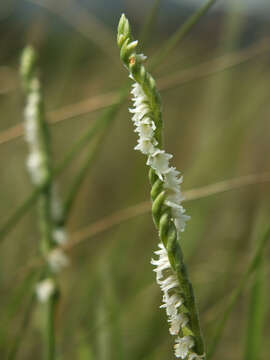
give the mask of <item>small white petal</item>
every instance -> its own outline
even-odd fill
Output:
[[[183,336],[185,337],[175,339],[177,340],[174,346],[175,352],[175,356],[178,358],[185,359],[188,354],[190,347],[191,349],[194,345],[194,340],[189,336]]]
[[[148,57],[143,54],[137,54],[137,58],[142,62],[146,61],[147,58]]]
[[[174,190],[178,189],[183,180],[183,177],[179,177],[180,173],[174,167],[170,167],[170,168],[164,179],[165,185],[164,183],[165,188]]]
[[[69,260],[67,256],[62,249],[58,248],[54,248],[56,249],[51,250],[48,256],[48,262],[53,272],[58,272],[69,265]]]
[[[141,139],[141,137],[138,141],[138,143],[134,148],[135,150],[139,150],[140,151],[144,154],[149,155],[153,154],[156,150],[156,148],[154,144],[153,143],[152,144],[153,140],[147,139]]]
[[[139,122],[138,122],[135,132],[138,132],[141,139],[153,139],[154,131],[156,128],[156,127],[153,121],[149,118],[144,118],[144,119]]]
[[[159,150],[159,149],[149,157],[147,161],[147,165],[151,166],[156,172],[156,173],[162,181],[163,179],[163,175],[167,173],[169,170],[169,161],[172,157],[172,155],[167,153],[166,154],[164,150]]]
[[[58,227],[53,230],[52,235],[53,239],[57,244],[62,245],[66,243],[67,243],[67,234],[64,227]]]
[[[55,285],[53,280],[49,278],[43,280],[36,285],[36,292],[38,300],[42,303],[43,303],[47,302],[55,290]]]
[[[46,178],[46,170],[44,164],[44,158],[40,152],[34,151],[30,153],[27,159],[26,164],[33,183],[38,185],[43,183]]]
[[[173,316],[169,321],[171,323],[170,332],[171,335],[177,335],[179,332],[181,327],[185,326],[188,322],[188,319],[186,315],[184,314],[177,314]]]

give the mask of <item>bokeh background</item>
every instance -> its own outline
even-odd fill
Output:
[[[156,283],[150,260],[159,239],[147,209],[137,216],[134,206],[149,200],[149,187],[144,157],[133,149],[136,139],[128,111],[131,102],[127,99],[118,110],[109,131],[99,147],[79,190],[67,224],[70,242],[80,237],[81,243],[68,249],[72,264],[60,274],[61,297],[57,313],[57,359],[142,360],[173,359],[173,340],[169,334],[164,311],[160,309],[161,293]],[[33,190],[25,166],[27,146],[21,135],[23,104],[19,75],[19,62],[22,49],[26,44],[33,44],[38,52],[47,118],[50,122],[54,164],[58,165],[72,146],[117,98],[118,91],[127,81],[127,73],[120,62],[115,39],[118,20],[123,11],[129,18],[135,38],[142,38],[140,45],[150,64],[169,38],[204,1],[164,0],[159,1],[103,0],[62,1],[6,0],[0,2],[0,140],[1,185],[0,190],[0,219],[2,225]],[[174,155],[174,165],[184,173],[184,191],[252,174],[269,173],[270,135],[270,10],[269,1],[219,0],[214,7],[153,71],[162,95],[166,150]],[[186,202],[187,213],[192,216],[181,242],[196,295],[206,344],[211,343],[216,325],[223,315],[231,295],[238,286],[258,245],[263,230],[270,221],[270,183],[255,184],[201,198],[200,191],[193,200]],[[39,304],[29,305],[39,267],[39,235],[37,210],[35,204],[10,231],[1,245],[0,260],[0,359],[11,359],[10,352],[16,347],[14,359],[41,359],[40,311]],[[223,360],[269,360],[270,339],[269,314],[269,251],[266,250],[258,268],[248,280],[230,315],[214,359]],[[62,199],[68,195],[69,187],[92,148],[92,143],[87,145],[57,179]],[[257,356],[249,356],[250,328],[256,325]]]

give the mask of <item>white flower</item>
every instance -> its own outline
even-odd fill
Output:
[[[185,231],[186,223],[190,218],[190,216],[186,215],[182,215],[174,219],[174,223],[176,227],[176,228],[179,232],[183,232]]]
[[[52,235],[53,239],[57,244],[62,245],[66,243],[67,241],[67,235],[64,227],[57,227],[52,231]]]
[[[132,93],[134,95],[135,99],[139,98],[141,97],[146,98],[146,97],[142,88],[138,83],[134,83],[132,86],[131,94]]]
[[[39,171],[39,170],[42,166],[44,162],[44,160],[42,154],[39,152],[33,152],[31,153],[30,153],[27,159],[27,165],[29,169],[30,172]]]
[[[153,121],[149,118],[143,118],[138,124],[135,130],[135,132],[138,132],[140,137],[140,139],[153,139],[154,131],[156,128],[156,127]]]
[[[169,318],[169,323],[173,317],[177,315],[177,309],[183,304],[183,300],[179,295],[175,293],[171,295],[167,294],[169,293],[164,293],[163,298],[163,305],[160,306],[160,308],[165,308],[166,310],[166,312]]]
[[[58,272],[69,265],[69,260],[68,258],[62,249],[58,248],[54,248],[56,249],[51,250],[49,254],[48,255],[48,262],[53,272]]]
[[[183,176],[179,177],[180,173],[173,167],[171,167],[168,172],[164,176],[164,188],[167,189],[167,195],[166,199],[169,201],[179,204],[184,200],[184,197],[181,192],[180,185],[183,180]]]
[[[38,130],[38,125],[34,118],[35,114],[34,114],[32,109],[29,110],[25,109],[25,118],[27,115],[27,121],[24,122],[25,136],[26,141],[31,145],[34,146],[36,145],[36,138]],[[31,119],[29,116],[29,115],[30,114],[26,115],[27,112],[31,113]]]
[[[171,326],[169,330],[171,335],[177,335],[179,332],[181,327],[185,326],[188,322],[188,319],[186,315],[184,314],[176,314],[176,315],[172,317],[169,321],[171,324]]]
[[[172,211],[172,214],[174,221],[176,227],[179,232],[183,232],[185,230],[186,222],[191,218],[187,215],[185,215],[185,209],[180,205],[176,203],[166,200],[165,202],[167,206],[171,207]]]
[[[152,259],[151,262],[152,265],[157,266],[153,271],[156,272],[157,281],[159,282],[163,275],[163,271],[167,269],[170,269],[170,264],[168,258],[163,259],[161,258],[158,260],[156,260]]]
[[[175,274],[173,274],[163,280],[160,280],[160,286],[163,292],[168,292],[169,290],[175,288],[173,287],[178,287],[178,280]]]
[[[138,141],[138,143],[134,148],[135,150],[139,150],[140,151],[144,154],[149,155],[153,154],[156,151],[155,142],[154,145],[150,139],[141,139],[141,137]]]
[[[182,193],[179,189],[175,191],[169,189],[169,190],[166,191],[166,201],[168,201],[172,203],[181,204],[181,203],[184,199],[184,197]]]
[[[181,338],[179,336],[176,340],[175,346],[174,344],[175,356],[178,358],[185,359],[188,354],[190,347],[191,349],[194,345],[194,341],[191,336],[185,336]]]
[[[132,120],[136,126],[137,126],[144,117],[144,116],[148,115],[150,111],[148,105],[149,104],[142,104],[133,109],[129,109],[129,112],[133,113]]]
[[[46,278],[48,279],[43,280],[36,285],[36,292],[38,300],[42,303],[44,303],[48,301],[48,300],[54,292],[55,290],[55,285],[54,281],[50,278]]]
[[[145,62],[147,58],[148,57],[143,54],[137,54],[137,58],[142,62]]]
[[[45,181],[46,177],[46,171],[44,165],[44,158],[40,152],[36,151],[33,152],[28,155],[27,162],[26,162],[32,181],[34,184],[39,185],[43,183]]]
[[[169,161],[172,157],[172,155],[167,153],[166,154],[164,150],[159,150],[158,148],[152,155],[148,157],[147,164],[148,165],[152,167],[161,180],[163,180],[163,175],[169,172]]]

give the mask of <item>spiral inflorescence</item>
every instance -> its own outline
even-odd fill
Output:
[[[163,303],[161,307],[165,307],[170,325],[170,332],[175,338],[174,348],[176,357],[188,360],[204,359],[204,347],[201,335],[197,311],[192,287],[187,274],[180,245],[180,234],[185,230],[185,224],[189,217],[185,214],[185,210],[181,204],[183,198],[180,187],[183,179],[175,168],[168,165],[172,155],[165,152],[162,148],[162,130],[163,126],[161,114],[161,103],[154,79],[146,70],[144,64],[146,57],[142,54],[137,54],[136,49],[138,42],[132,39],[128,20],[122,15],[119,23],[117,41],[120,51],[120,56],[130,75],[131,79],[135,82],[132,87],[133,102],[134,106],[131,110],[135,131],[139,136],[138,143],[135,148],[147,156],[147,164],[150,168],[149,175],[151,187],[152,208],[153,220],[159,232],[160,239],[159,250],[154,253],[159,257],[151,261],[155,268],[157,281],[163,293]]]

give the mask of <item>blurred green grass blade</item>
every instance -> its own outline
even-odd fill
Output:
[[[65,223],[68,218],[77,195],[81,185],[83,182],[100,149],[104,142],[105,138],[109,131],[120,107],[121,103],[120,102],[107,109],[104,113],[102,117],[98,122],[99,126],[99,131],[101,131],[101,135],[99,135],[97,142],[91,150],[88,153],[85,160],[82,165],[78,172],[75,176],[70,186],[68,191],[68,195],[64,203],[63,210],[63,216]]]
[[[94,360],[94,358],[95,358],[90,344],[89,341],[86,341],[86,336],[83,332],[83,330],[81,330],[79,331],[83,334],[80,335],[80,341],[78,345],[76,346],[77,350],[77,359],[80,360]]]
[[[54,174],[55,176],[59,175],[62,171],[66,169],[71,162],[80,152],[87,144],[91,143],[91,141],[95,139],[95,136],[99,134],[99,132],[107,125],[107,118],[103,115],[96,120],[95,125],[91,125],[83,135],[74,144],[71,148],[66,154],[64,158],[61,162],[56,168]]]
[[[15,360],[17,356],[19,350],[24,338],[26,331],[26,330],[31,319],[32,314],[34,309],[35,301],[35,293],[33,292],[30,299],[26,309],[25,308],[23,319],[20,327],[15,336],[14,342],[12,344],[8,355],[7,360]]]
[[[95,136],[104,125],[104,123],[109,124],[102,114],[101,118],[98,118],[94,126],[91,125],[87,131],[74,143],[60,164],[56,168],[53,173],[54,176],[58,176],[71,162],[86,145],[95,138]],[[39,195],[42,190],[42,187],[35,189],[26,199],[23,203],[16,208],[14,212],[7,220],[0,229],[0,242],[3,241],[6,236],[18,222],[26,213],[36,201]],[[124,98],[124,92],[122,92],[118,102],[114,106],[121,104]]]
[[[205,15],[207,12],[217,0],[208,0],[205,4],[200,7],[186,22],[182,25],[180,27],[167,41],[161,48],[160,50],[153,60],[151,68],[157,67],[168,55],[175,47],[189,32],[199,21],[203,15]]]
[[[139,37],[139,42],[145,46],[150,36],[153,26],[156,21],[156,19],[159,7],[161,0],[154,0],[154,2],[150,11],[146,19],[140,34]]]
[[[36,201],[40,192],[41,192],[41,188],[36,188],[27,198],[22,204],[17,207],[13,213],[2,226],[0,230],[0,242],[3,241],[6,236],[18,222],[26,213]]]
[[[216,330],[211,343],[210,343],[208,352],[207,353],[207,360],[210,360],[213,356],[216,350],[221,339],[228,319],[235,305],[248,281],[250,277],[259,266],[261,257],[263,252],[270,237],[270,226],[265,232],[261,239],[257,249],[250,263],[250,264],[242,278],[238,286],[234,291],[220,321],[217,321]]]
[[[34,286],[41,277],[44,269],[40,270],[34,269],[27,275],[19,288],[14,295],[14,297],[8,306],[8,315],[7,319],[9,323],[15,314],[16,315],[21,307],[26,296],[30,295],[28,303],[26,306],[21,324],[19,325],[13,340],[10,345],[8,353],[7,360],[14,360],[17,356],[20,347],[24,338],[26,330],[31,318],[35,303],[35,297]],[[4,330],[7,331],[7,326]]]
[[[23,281],[15,291],[11,297],[8,304],[5,307],[5,311],[2,315],[1,319],[0,338],[0,349],[4,347],[7,342],[7,338],[9,333],[9,328],[12,320],[16,314],[18,314],[19,309],[22,305],[27,294],[31,293],[34,284],[37,278],[35,270],[31,270],[26,276]]]
[[[247,332],[245,346],[245,351],[244,360],[261,360],[261,352],[263,340],[263,330],[265,310],[264,293],[264,273],[263,254],[261,254],[256,271],[251,290],[251,295],[249,307],[249,311],[247,327]]]

